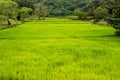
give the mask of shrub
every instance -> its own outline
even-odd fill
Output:
[[[83,10],[77,9],[74,11],[74,15],[78,16],[78,19],[82,19],[82,20],[86,19],[87,15],[87,13],[82,11]]]
[[[108,17],[107,22],[113,26],[113,28],[115,28],[117,30],[116,33],[117,36],[120,36],[120,18],[109,18]]]
[[[120,31],[116,31],[116,36],[120,36]]]
[[[104,8],[100,7],[99,7],[95,10],[94,11],[94,17],[95,19],[93,23],[97,23],[98,22],[102,19],[103,19],[107,18],[105,17],[108,16],[108,10]]]

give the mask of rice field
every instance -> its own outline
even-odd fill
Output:
[[[97,25],[82,21],[64,19],[62,18],[47,18],[49,19],[39,21],[37,20],[27,22],[14,28],[4,29],[6,30],[0,30],[0,80],[120,80],[120,37],[116,37],[114,33],[115,31],[112,27],[108,26],[103,26]]]

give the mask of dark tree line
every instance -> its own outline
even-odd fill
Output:
[[[120,1],[118,0],[93,0],[93,1],[87,4],[81,8],[80,9],[76,9],[74,13],[76,14],[74,15],[77,15],[79,19],[88,19],[88,15],[91,19],[94,19],[94,22],[92,23],[96,23],[100,21],[100,20],[104,20],[106,21],[110,24],[117,30],[116,34],[119,35],[120,35]]]
[[[50,15],[59,16],[63,16],[73,14],[74,10],[78,8],[80,8],[84,6],[88,3],[92,1],[90,0],[46,0],[45,3],[49,8]]]
[[[49,16],[47,15],[54,16],[62,16],[69,15],[73,14],[74,10],[78,8],[80,8],[84,6],[92,0],[1,0],[0,3],[1,12],[0,13],[0,18],[1,18],[7,21],[9,26],[10,25],[11,25],[10,19],[11,21],[11,19],[15,20],[17,19],[19,21],[24,22],[24,19],[30,15],[32,15],[33,14],[38,16],[39,20],[41,19],[45,19],[45,16]]]
[[[1,0],[0,3],[0,10],[1,8],[0,15],[0,20],[1,18],[0,22],[2,20],[3,22],[3,20],[7,22],[9,26],[10,25],[12,24],[11,20],[17,21],[16,20],[23,22],[22,23],[25,21],[25,18],[30,17],[28,16],[33,14],[33,13],[39,17],[40,20],[40,17],[44,17],[47,15],[45,15],[47,12],[46,8],[47,9],[44,4],[44,0]],[[41,15],[38,15],[39,14]]]

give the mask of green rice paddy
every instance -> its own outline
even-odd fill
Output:
[[[49,19],[38,21],[33,21],[27,22],[14,28],[5,29],[0,31],[0,80],[120,80],[120,37],[115,37],[114,34],[115,30],[112,27],[108,26],[104,26],[96,25],[86,22],[74,20],[63,19],[53,18],[49,18]]]

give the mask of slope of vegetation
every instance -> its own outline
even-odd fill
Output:
[[[120,38],[114,36],[114,29],[108,26],[105,27],[97,25],[94,25],[87,22],[77,21],[64,19],[50,18],[43,21],[37,21],[27,22],[24,24],[20,25],[17,27],[4,30],[0,31],[0,80],[54,80],[119,80],[120,78],[120,68],[119,70],[120,64],[120,53],[119,55],[120,49]]]

